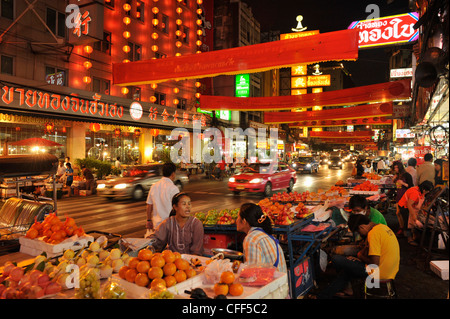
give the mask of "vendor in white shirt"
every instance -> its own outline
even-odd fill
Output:
[[[65,163],[63,161],[59,161],[59,165],[57,169],[56,176],[59,179],[60,178],[65,174],[66,170]]]
[[[176,166],[172,163],[167,163],[163,165],[163,176],[161,180],[152,185],[147,198],[147,221],[146,225],[147,231],[145,237],[150,236],[163,220],[167,219],[172,209],[172,199],[175,194],[179,193],[179,188],[172,182],[175,180],[176,172]]]

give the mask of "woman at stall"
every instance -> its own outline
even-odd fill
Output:
[[[182,254],[203,255],[203,243],[204,231],[202,222],[191,215],[191,198],[185,193],[178,193],[172,197],[172,210],[169,217],[162,222],[158,227],[155,232],[150,238],[154,240],[153,246],[156,251],[161,251],[167,248],[174,252],[178,252]]]
[[[66,168],[65,175],[66,186],[68,187],[68,196],[71,196],[71,186],[73,182],[73,177],[74,171],[70,162],[66,162],[65,164]],[[68,159],[67,157],[66,159]]]
[[[424,181],[418,186],[412,187],[407,190],[401,199],[398,203],[403,220],[404,224],[403,227],[409,243],[410,245],[417,246],[416,237],[414,230],[417,220],[417,216],[423,204],[426,194],[433,190],[433,183],[430,181]]]
[[[400,161],[395,161],[392,167],[394,174],[393,182],[396,186],[396,196],[395,200],[396,206],[396,213],[400,227],[397,233],[397,237],[403,235],[404,231],[404,223],[402,215],[398,206],[398,203],[402,197],[406,190],[414,186],[413,178],[405,169],[403,165]]]
[[[287,272],[287,267],[283,251],[278,242],[272,235],[272,227],[270,219],[262,211],[261,207],[253,203],[246,203],[241,206],[236,222],[237,230],[245,233],[246,235],[243,242],[243,247],[245,262],[249,264],[265,265],[263,264],[273,265],[279,272]]]

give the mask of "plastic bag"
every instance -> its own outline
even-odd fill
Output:
[[[232,265],[233,265],[231,261],[228,259],[217,259],[208,264],[204,270],[204,274],[206,282],[206,283],[213,284],[219,282],[221,274],[225,271],[233,271]]]
[[[246,264],[244,263],[240,268],[239,280],[243,285],[250,286],[263,286],[273,281],[274,276],[276,269],[273,265],[264,265]]]
[[[125,299],[126,297],[126,293],[124,289],[118,283],[114,281],[110,278],[105,286],[102,291],[102,299]]]

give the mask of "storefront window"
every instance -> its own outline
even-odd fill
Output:
[[[97,132],[93,132],[89,128],[86,132],[86,157],[114,163],[118,156],[121,163],[128,165],[140,163],[141,155],[139,148],[139,137],[130,132],[116,131],[107,131],[101,130]]]
[[[4,148],[7,141],[8,143],[8,155],[15,155],[45,153],[53,154],[58,158],[62,159],[66,156],[67,128],[63,127],[54,126],[53,132],[46,132],[44,125],[19,124],[15,123],[0,123],[0,152],[3,156],[5,152]],[[30,142],[24,141],[32,138],[43,139]],[[60,144],[62,146],[47,146],[52,142]]]

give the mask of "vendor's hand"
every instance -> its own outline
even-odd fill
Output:
[[[152,221],[147,221],[146,224],[146,229],[153,230],[154,230],[153,223]]]
[[[353,256],[347,256],[347,259],[351,261],[362,261],[358,258]]]

